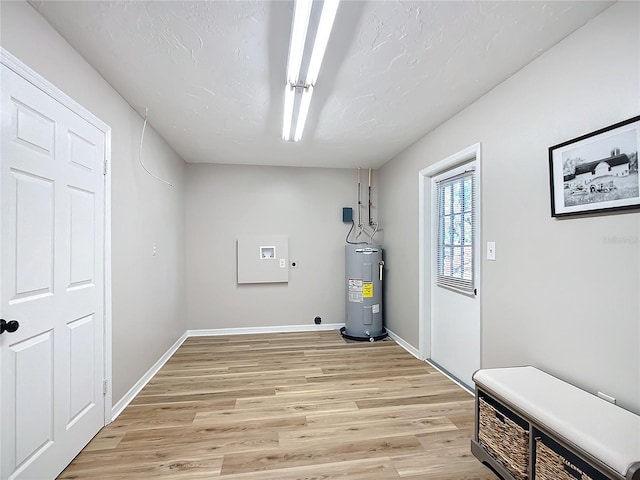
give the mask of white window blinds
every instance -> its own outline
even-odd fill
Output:
[[[454,176],[437,181],[438,223],[437,280],[437,285],[468,293],[474,293],[474,248],[476,231],[475,226],[475,214],[476,204],[475,197],[474,170],[469,170]]]

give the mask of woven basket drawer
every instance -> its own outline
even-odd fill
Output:
[[[535,450],[536,454],[534,467],[536,480],[609,480],[609,477],[601,473],[582,459],[569,451],[551,439],[545,436],[536,436],[535,441]]]
[[[479,428],[478,437],[480,445],[509,471],[516,480],[528,480],[529,452],[529,440],[528,423],[499,403],[488,397],[479,396]]]

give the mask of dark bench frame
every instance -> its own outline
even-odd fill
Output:
[[[552,427],[545,425],[523,412],[517,407],[504,398],[485,387],[476,385],[475,392],[475,430],[474,437],[471,441],[471,451],[478,460],[488,465],[505,480],[515,480],[506,468],[486,451],[479,443],[479,399],[481,395],[488,396],[513,412],[529,424],[529,456],[528,475],[529,479],[535,479],[535,431],[541,432],[592,466],[603,474],[614,480],[640,480],[640,461],[633,464],[628,470],[626,477],[614,470],[597,458],[561,436],[554,431]]]

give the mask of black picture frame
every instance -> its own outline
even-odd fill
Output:
[[[640,144],[640,115],[558,144],[549,148],[549,161],[551,204],[551,217],[560,217],[582,215],[593,213],[603,213],[640,208],[640,183],[638,171],[638,151]]]

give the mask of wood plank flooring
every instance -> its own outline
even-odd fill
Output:
[[[472,396],[425,363],[417,360],[392,341],[369,343],[346,343],[335,330],[318,332],[204,337],[190,337],[114,422],[103,429],[58,478],[63,479],[135,479],[308,480],[419,480],[491,480],[498,478],[469,453],[474,419]]]

